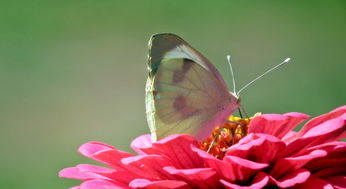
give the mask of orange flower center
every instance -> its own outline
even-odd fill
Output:
[[[200,143],[200,149],[206,151],[210,154],[219,159],[223,158],[227,148],[239,142],[239,140],[247,135],[248,131],[248,127],[250,122],[253,118],[254,117],[246,118],[242,118],[231,115],[229,118],[229,122],[224,123],[221,127],[216,127],[213,131],[211,136],[210,136],[205,140]]]

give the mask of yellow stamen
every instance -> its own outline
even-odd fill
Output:
[[[248,118],[244,118],[236,117],[232,115],[229,118],[229,122],[224,123],[221,127],[217,126],[213,131],[210,137],[200,143],[200,149],[207,151],[209,153],[215,157],[221,159],[223,158],[227,148],[239,142],[239,140],[247,135],[248,131],[248,127],[250,122],[257,114],[253,117]]]

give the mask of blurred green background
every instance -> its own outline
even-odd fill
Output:
[[[113,0],[55,1],[10,1],[2,0],[0,4],[0,136],[1,157],[0,188],[36,189],[41,188],[65,188],[76,185],[81,182],[60,178],[56,175],[60,169],[80,163],[95,163],[75,152],[82,143],[93,140],[101,141],[128,151],[131,140],[140,135],[149,132],[145,116],[144,91],[147,74],[146,66],[147,44],[150,36],[155,33],[168,32],[178,34],[212,61],[221,72],[227,82],[231,84],[230,74],[226,60],[227,53],[232,55],[238,88],[287,57],[292,57],[292,63],[281,68],[258,82],[242,94],[242,103],[251,114],[258,112],[268,113],[303,112],[313,116],[324,113],[346,103],[345,73],[346,67],[346,4],[344,0],[306,1],[236,1],[232,0],[216,1],[117,1]]]

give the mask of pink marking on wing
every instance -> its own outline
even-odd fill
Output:
[[[178,96],[175,100],[173,104],[173,106],[178,114],[180,115],[182,119],[184,119],[188,117],[197,112],[198,111],[194,108],[190,107],[187,106],[186,99],[182,96]]]
[[[186,102],[184,97],[182,96],[178,96],[175,100],[173,106],[176,110],[179,110],[185,107],[186,106]]]
[[[194,62],[191,60],[187,59],[183,59],[183,64],[182,68],[178,69],[175,70],[173,74],[173,82],[175,83],[179,83],[183,81],[186,73],[187,73],[192,66]]]
[[[183,81],[184,79],[184,73],[180,71],[182,70],[178,69],[174,71],[173,78],[173,82],[175,83],[179,83]]]

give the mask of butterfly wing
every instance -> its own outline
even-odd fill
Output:
[[[184,58],[192,60],[197,63],[210,72],[212,72],[217,79],[226,87],[226,84],[222,77],[215,67],[211,64],[209,60],[203,56],[203,55],[193,48],[186,42],[175,34],[157,34],[152,36],[149,42],[149,70],[150,68],[149,75],[151,76],[155,74],[157,69],[162,62],[167,59],[178,58]]]
[[[160,34],[152,37],[150,41],[149,68],[149,77],[147,81],[146,92],[146,106],[148,123],[154,140],[162,138],[171,134],[184,133],[189,134],[195,137],[199,140],[205,139],[210,133],[214,127],[226,121],[229,114],[235,110],[238,106],[238,100],[228,92],[226,85],[217,70],[199,53],[184,41],[180,38],[172,34]]]

